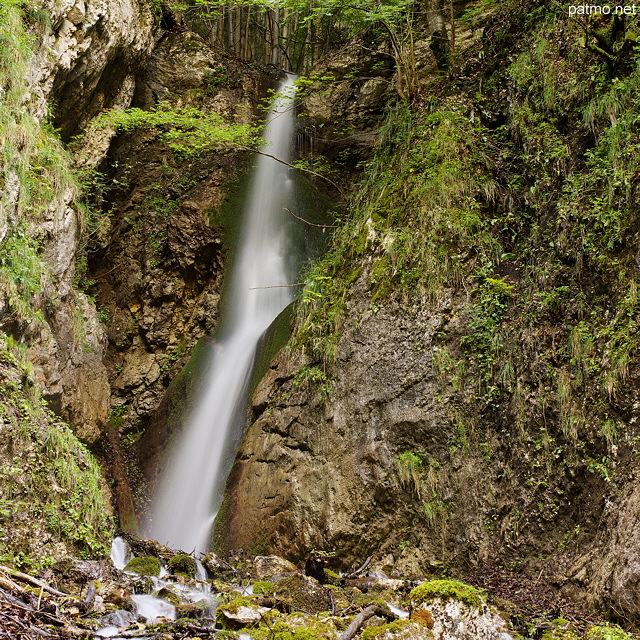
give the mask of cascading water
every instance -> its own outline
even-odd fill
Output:
[[[232,460],[225,460],[225,453],[238,420],[245,416],[247,390],[258,341],[279,313],[289,304],[293,296],[291,285],[297,272],[289,254],[288,229],[292,220],[285,208],[289,202],[293,185],[287,165],[260,154],[251,184],[249,199],[229,284],[226,289],[227,302],[205,378],[204,388],[162,475],[153,501],[147,536],[169,546],[187,551],[206,552],[212,527]],[[295,91],[292,76],[281,87],[267,121],[264,137],[268,144],[266,152],[285,162],[289,161],[294,122],[292,104]]]

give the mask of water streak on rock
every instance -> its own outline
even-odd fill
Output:
[[[147,529],[148,536],[172,547],[188,551],[206,552],[211,530],[220,501],[234,452],[229,455],[229,444],[244,418],[247,390],[258,341],[270,324],[292,299],[293,289],[289,286],[295,276],[289,249],[288,230],[291,221],[286,211],[293,186],[286,164],[261,154],[257,160],[239,243],[238,254],[231,268],[231,278],[226,292],[227,302],[200,397],[158,484]],[[294,121],[292,103],[294,91],[293,78],[289,78],[282,86],[268,119],[265,133],[266,153],[285,162],[289,161]]]

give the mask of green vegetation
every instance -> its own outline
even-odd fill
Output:
[[[2,463],[0,474],[0,527],[4,532],[0,546],[0,556],[3,562],[29,569],[52,563],[52,557],[60,555],[59,541],[63,542],[67,549],[92,557],[106,555],[111,534],[111,524],[105,515],[106,507],[100,484],[101,473],[96,461],[65,425],[47,410],[37,387],[32,384],[33,369],[25,351],[11,341],[0,337],[0,459]],[[49,531],[49,540],[34,539],[33,530]]]
[[[38,316],[32,305],[34,298],[41,290],[46,271],[39,252],[42,239],[34,230],[51,206],[60,206],[77,191],[77,183],[71,171],[69,158],[51,127],[40,122],[31,114],[26,100],[28,96],[28,67],[31,54],[31,37],[26,31],[23,21],[22,2],[6,0],[0,6],[0,39],[3,45],[0,55],[0,75],[3,79],[3,89],[0,93],[0,128],[3,140],[0,164],[0,285],[12,310],[19,319],[32,319]]]
[[[521,529],[537,521],[548,530],[574,516],[568,495],[579,478],[590,478],[604,493],[619,490],[626,474],[621,443],[638,436],[621,407],[629,406],[640,338],[640,307],[636,249],[640,136],[638,132],[640,65],[635,22],[587,20],[582,26],[548,3],[542,8],[510,2],[483,35],[482,74],[475,76],[453,62],[450,78],[469,88],[440,79],[425,87],[419,98],[390,108],[372,159],[363,166],[363,179],[332,237],[330,250],[307,270],[290,348],[303,351],[330,380],[337,376],[336,351],[344,331],[370,321],[379,323],[451,299],[458,322],[454,334],[439,330],[430,344],[439,392],[435,401],[446,424],[449,445],[428,452],[437,460],[447,460],[440,471],[424,456],[421,441],[397,457],[390,472],[430,525],[455,516],[461,502],[443,499],[459,491],[457,468],[484,468],[486,503],[482,505],[486,531],[494,533],[497,520],[504,539],[517,544]],[[477,21],[484,11],[495,11],[495,3],[479,3],[465,19]],[[507,515],[495,506],[505,499],[523,501]],[[583,543],[583,533],[574,540],[576,549]]]
[[[587,629],[585,637],[586,640],[630,640],[631,637],[617,625],[609,625],[605,626],[592,626]]]
[[[364,628],[360,636],[364,640],[372,640],[377,637],[388,632],[393,633],[402,632],[408,626],[416,624],[416,622],[412,620],[397,620],[390,623],[382,625],[375,625]]]
[[[306,619],[302,625],[300,618],[294,614],[290,615],[284,615],[274,611],[263,617],[260,627],[248,630],[252,639],[257,640],[332,640],[335,636],[335,627],[323,620]]]
[[[552,621],[551,628],[544,632],[540,640],[579,640],[579,637],[572,625],[567,619],[559,618]]]
[[[418,498],[422,498],[423,490],[423,481],[422,477],[423,469],[423,456],[419,453],[411,451],[405,451],[397,456],[395,459],[396,472],[400,486],[411,492],[414,492]]]
[[[456,600],[475,608],[482,608],[485,602],[485,598],[484,591],[455,580],[434,580],[422,584],[412,590],[409,595],[409,599],[415,604],[423,603],[427,603],[436,598],[447,600],[451,599]]]
[[[183,158],[196,158],[204,152],[215,150],[229,150],[252,147],[258,141],[257,127],[249,125],[228,125],[218,114],[206,112],[196,108],[178,108],[163,100],[149,111],[134,108],[123,111],[111,111],[101,116],[98,123],[116,125],[118,130],[126,132],[142,127],[148,127],[159,131],[159,139]]]
[[[257,595],[262,595],[269,596],[273,595],[274,591],[274,586],[272,582],[266,581],[257,581],[253,583],[253,593]]]
[[[349,290],[356,281],[365,278],[371,293],[373,311],[390,298],[433,300],[446,287],[460,285],[466,273],[491,264],[501,254],[499,242],[488,232],[488,222],[482,214],[481,202],[496,197],[495,184],[487,172],[483,148],[486,137],[481,128],[470,123],[463,115],[461,106],[453,99],[440,104],[433,103],[417,113],[404,103],[389,114],[381,133],[381,141],[375,158],[368,166],[346,222],[335,232],[332,242],[333,248],[308,271],[302,296],[293,344],[310,351],[316,357],[331,363],[345,321],[344,306]],[[362,259],[365,254],[373,257],[372,269],[363,272]],[[474,255],[467,257],[468,246],[474,246]]]
[[[196,560],[192,556],[185,554],[177,554],[169,559],[168,566],[171,573],[190,579],[195,577],[197,570]]]
[[[145,577],[156,577],[160,574],[161,566],[159,559],[151,556],[133,557],[127,564],[124,571],[129,571]]]

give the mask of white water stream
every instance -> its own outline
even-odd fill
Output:
[[[292,284],[296,272],[291,267],[287,229],[291,216],[285,209],[293,186],[287,165],[260,154],[251,185],[249,200],[238,245],[238,254],[232,266],[230,283],[226,289],[227,303],[212,358],[205,376],[204,388],[158,483],[147,529],[147,536],[171,547],[189,552],[206,552],[212,527],[219,506],[230,465],[224,458],[225,450],[239,419],[243,420],[247,401],[246,396],[257,344],[266,329],[293,298],[293,288],[286,286]],[[294,92],[293,78],[289,77],[281,87],[265,127],[266,152],[289,163],[294,123],[292,104]]]

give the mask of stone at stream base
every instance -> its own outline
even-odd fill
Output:
[[[431,614],[433,621],[432,631],[434,640],[504,640],[504,634],[507,628],[506,623],[496,610],[486,605],[479,609],[454,599],[444,600],[437,598],[428,604],[422,604],[413,612],[413,617],[419,617],[421,612],[427,611]]]
[[[298,610],[308,613],[317,613],[330,610],[331,604],[329,590],[318,583],[318,581],[299,572],[281,578],[274,585],[274,596]]]
[[[361,637],[371,638],[371,640],[434,640],[435,637],[432,631],[421,623],[409,620],[403,620],[386,624],[380,627],[371,626],[366,628]]]
[[[262,607],[239,606],[236,611],[223,610],[222,613],[227,619],[232,621],[239,625],[247,625],[260,622],[264,613],[270,612],[270,608]]]
[[[272,580],[274,577],[297,572],[297,568],[293,563],[274,555],[268,556],[256,556],[253,562],[253,566],[252,577],[258,581]]]
[[[202,562],[203,566],[209,571],[211,575],[215,575],[223,569],[223,565],[221,561],[215,553],[209,553],[203,558]]]

